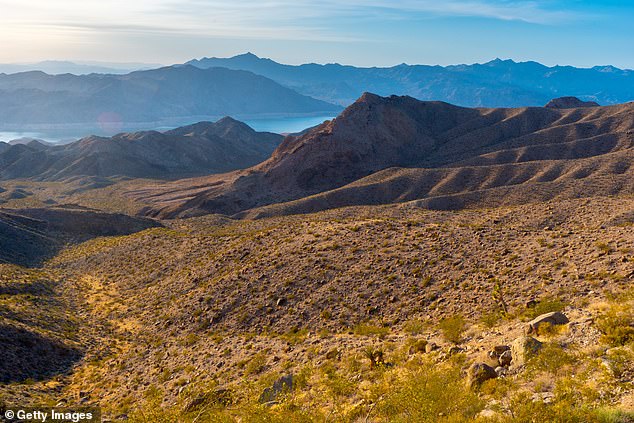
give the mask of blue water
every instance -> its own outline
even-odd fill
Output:
[[[273,119],[260,119],[244,120],[247,124],[257,131],[263,132],[286,133],[294,133],[303,131],[303,130],[320,124],[327,120],[332,120],[335,116],[319,116],[315,117],[302,117]]]
[[[74,141],[93,134],[97,135],[108,136],[114,135],[114,133],[107,133],[99,128],[80,128],[55,129],[49,130],[40,129],[36,131],[0,131],[0,142],[6,142],[21,138],[35,138],[54,143],[65,143]],[[310,117],[263,118],[251,119],[245,119],[244,122],[251,126],[254,130],[262,132],[271,132],[283,134],[300,132],[306,129],[320,124],[327,120],[332,120],[335,116],[314,116]],[[172,129],[174,126],[163,126],[159,127],[133,127],[121,129],[121,131],[159,130],[161,131]]]

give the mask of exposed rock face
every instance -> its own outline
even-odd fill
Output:
[[[569,97],[562,97],[554,99],[549,102],[545,105],[546,108],[561,109],[579,108],[592,107],[599,107],[600,105],[593,101],[583,101],[575,97]]]
[[[559,312],[551,312],[549,313],[543,314],[537,317],[528,323],[527,332],[529,334],[534,333],[538,333],[539,327],[545,324],[549,324],[553,326],[567,324],[569,321],[567,317],[563,313]]]

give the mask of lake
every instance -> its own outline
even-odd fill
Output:
[[[95,135],[110,136],[115,134],[111,132],[105,131],[101,128],[88,128],[84,126],[79,126],[67,128],[62,128],[58,127],[48,129],[41,127],[35,130],[15,131],[0,131],[0,141],[5,142],[21,138],[35,138],[54,143],[67,143],[91,135]],[[295,133],[322,123],[326,120],[331,120],[336,116],[305,116],[303,117],[294,117],[241,119],[246,123],[257,131],[263,132],[286,133]],[[120,129],[124,131],[155,130],[164,131],[176,127],[163,125],[156,127],[139,127],[131,126]]]

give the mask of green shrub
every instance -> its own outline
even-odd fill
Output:
[[[620,304],[612,303],[599,317],[596,321],[597,328],[603,333],[603,341],[613,346],[622,346],[634,341],[634,307],[629,303]]]
[[[448,318],[441,320],[439,324],[439,327],[445,339],[450,342],[457,344],[461,342],[463,337],[464,332],[466,328],[466,322],[461,315],[455,315]]]
[[[594,412],[598,422],[603,423],[629,423],[634,421],[634,412],[615,409],[599,409]]]
[[[536,303],[535,307],[527,310],[525,315],[528,319],[532,319],[543,314],[553,312],[559,311],[563,311],[567,304],[559,299],[551,298],[544,298]]]
[[[245,375],[255,375],[261,373],[265,368],[267,363],[266,356],[263,352],[261,352],[255,355],[254,355],[252,359],[246,364],[245,371]]]
[[[356,335],[369,336],[376,336],[382,338],[386,336],[389,332],[389,328],[368,323],[361,323],[356,325],[353,330]]]
[[[495,311],[483,314],[480,318],[480,322],[487,328],[492,328],[499,324],[505,317],[503,313],[499,311]]]
[[[406,422],[471,421],[483,407],[483,402],[471,391],[466,389],[458,366],[440,366],[434,363],[428,363],[415,370],[411,370],[390,385],[392,390],[384,401],[378,403],[377,410],[379,417],[378,421]]]
[[[525,392],[520,392],[511,398],[509,405],[509,411],[511,415],[502,421],[517,423],[557,423],[561,422],[572,423],[583,423],[600,422],[593,415],[592,410],[585,408],[577,408],[565,402],[560,402],[553,404],[546,404],[540,401],[533,401],[531,393]]]
[[[566,351],[559,345],[555,343],[545,343],[537,355],[530,358],[527,364],[528,369],[534,371],[544,371],[553,374],[566,371],[565,367],[575,363],[575,356]]]
[[[419,335],[423,333],[426,329],[428,325],[427,323],[421,320],[417,319],[412,319],[407,321],[404,325],[403,330],[411,335]]]

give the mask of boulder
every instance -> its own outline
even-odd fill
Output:
[[[569,321],[567,317],[562,313],[557,311],[558,312],[552,312],[540,315],[528,323],[527,332],[529,334],[533,333],[537,333],[539,326],[544,324],[557,325],[567,324]]]
[[[457,346],[452,346],[447,350],[447,354],[448,356],[452,356],[456,354],[461,353],[465,351],[466,350],[462,348]]]
[[[494,346],[494,348],[488,352],[488,357],[494,360],[496,360],[506,351],[510,350],[510,347],[506,345],[496,345],[498,346]]]
[[[481,384],[487,380],[496,378],[498,376],[494,368],[484,363],[475,363],[468,369],[468,374],[467,385],[471,388],[478,388]]]
[[[499,356],[498,361],[501,367],[507,367],[511,364],[512,358],[512,354],[510,350],[510,349],[505,351]]]
[[[497,354],[498,358],[500,356],[506,351],[510,350],[510,347],[507,345],[498,345],[493,348],[493,351]]]
[[[433,343],[427,343],[425,347],[425,352],[428,353],[429,353],[438,349],[439,348],[436,344],[432,342]]]
[[[522,336],[514,340],[511,345],[511,354],[514,366],[520,366],[525,364],[527,360],[536,355],[542,347],[542,343],[534,338],[526,336]]]
[[[506,376],[507,372],[508,369],[504,367],[500,366],[499,366],[495,368],[495,371],[498,377],[502,377]]]
[[[273,404],[277,402],[278,397],[282,394],[289,392],[293,390],[293,383],[294,379],[293,375],[289,374],[281,377],[281,378],[274,382],[272,386],[264,389],[258,401],[262,404]]]

